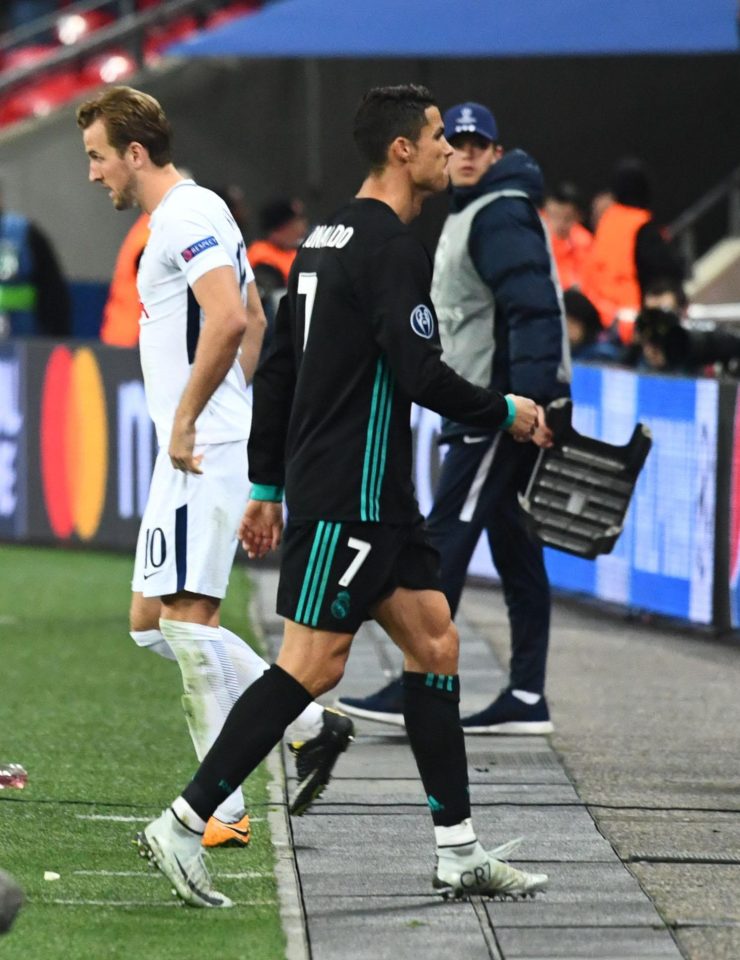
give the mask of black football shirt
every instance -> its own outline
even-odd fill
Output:
[[[415,522],[420,516],[412,482],[412,445],[410,411],[412,401],[455,421],[487,429],[498,428],[508,415],[504,396],[468,383],[442,361],[436,316],[430,296],[431,262],[424,248],[387,204],[373,199],[354,199],[329,221],[314,228],[300,248],[290,274],[288,290],[277,312],[273,346],[255,374],[253,420],[249,444],[250,479],[255,483],[285,487],[287,507],[292,523],[323,519],[397,524]]]

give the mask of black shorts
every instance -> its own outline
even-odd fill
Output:
[[[371,619],[370,609],[400,586],[414,590],[440,590],[439,554],[427,541],[423,522],[407,525],[388,525],[377,523],[318,521],[304,524],[288,524],[284,535],[276,611],[283,617],[315,629],[341,633],[355,633],[364,620]]]

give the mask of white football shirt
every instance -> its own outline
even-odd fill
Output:
[[[153,212],[150,221],[150,236],[139,265],[137,284],[142,310],[140,321],[140,352],[148,409],[155,426],[160,446],[168,446],[176,409],[190,374],[202,322],[201,311],[190,287],[210,270],[223,266],[232,266],[246,305],[247,285],[254,277],[246,256],[244,240],[226,204],[213,192],[197,185],[191,180],[182,180],[171,188]],[[236,359],[229,372],[213,394],[196,422],[196,444],[247,440],[251,421],[251,405],[241,367]]]

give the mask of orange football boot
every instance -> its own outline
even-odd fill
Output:
[[[209,848],[228,847],[234,847],[238,848],[245,847],[251,839],[251,830],[249,817],[246,813],[237,823],[226,823],[213,816],[209,819],[203,836],[202,845]]]

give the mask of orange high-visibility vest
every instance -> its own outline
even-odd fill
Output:
[[[618,310],[639,311],[641,299],[641,293],[636,270],[635,251],[637,234],[640,228],[651,219],[651,214],[646,210],[614,203],[604,213],[599,221],[585,268],[582,291],[598,309],[604,327],[611,327]],[[620,331],[620,337],[631,340],[631,325],[629,330]]]
[[[258,240],[250,245],[247,252],[248,260],[253,269],[257,264],[264,264],[275,268],[282,275],[286,286],[291,266],[297,253],[297,249],[283,249],[266,240]]]
[[[125,347],[137,346],[138,341],[141,306],[136,285],[136,277],[140,258],[149,237],[149,215],[142,214],[135,222],[124,239],[117,257],[109,291],[108,299],[104,307],[100,338],[105,343],[116,346]]]
[[[588,256],[593,240],[592,233],[580,224],[574,224],[570,230],[568,237],[562,238],[550,230],[551,247],[557,268],[558,276],[562,289],[566,290],[572,287],[581,287]]]

